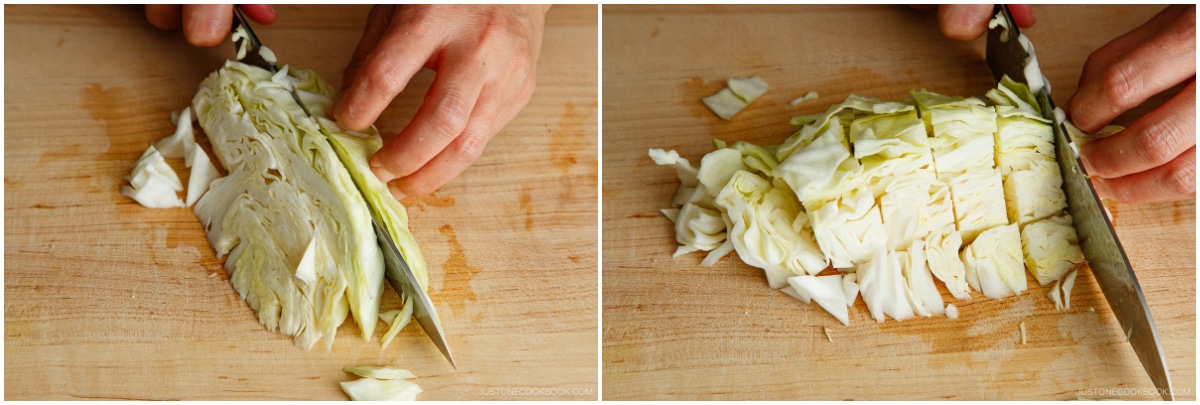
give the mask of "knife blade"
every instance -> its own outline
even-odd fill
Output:
[[[1007,26],[989,24],[986,55],[987,63],[997,81],[1004,75],[1023,83],[1029,83],[1027,75],[1035,75],[1046,84],[1037,94],[1043,117],[1054,123],[1055,152],[1062,176],[1068,211],[1073,218],[1082,251],[1104,295],[1139,359],[1164,400],[1175,400],[1162,346],[1154,322],[1135,274],[1083,166],[1071,145],[1063,125],[1055,116],[1055,105],[1049,94],[1049,83],[1037,68],[1027,70],[1026,59],[1032,56],[1032,47],[1027,51],[1018,39],[1021,35],[1006,5],[996,5],[995,18],[1002,19]]]
[[[396,293],[412,298],[414,303],[413,316],[453,367],[457,368],[441,327],[436,309],[427,293],[418,285],[417,280],[400,251],[391,237],[381,224],[380,214],[375,208],[370,209],[373,227],[384,258],[385,270],[385,277]],[[261,42],[248,23],[246,18],[239,7],[235,6],[232,29],[233,33],[232,38],[238,49],[239,61],[254,66],[260,67],[276,74],[279,70],[273,61],[274,57],[273,52],[266,51]],[[295,101],[309,117],[313,117],[296,92],[295,87],[289,90]],[[370,201],[364,194],[364,201]]]

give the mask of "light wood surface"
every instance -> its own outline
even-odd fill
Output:
[[[482,159],[432,196],[409,203],[411,226],[430,266],[431,292],[456,355],[458,370],[452,368],[418,327],[409,327],[385,350],[380,350],[381,327],[371,343],[362,341],[352,321],[343,325],[331,352],[319,345],[310,352],[296,347],[291,338],[264,329],[231,286],[196,217],[187,209],[149,210],[118,194],[122,179],[149,143],[174,132],[167,116],[189,104],[201,80],[234,54],[230,44],[202,50],[187,46],[181,33],[155,30],[145,20],[141,6],[9,6],[5,8],[4,337],[4,399],[346,399],[337,383],[354,379],[341,368],[356,365],[395,365],[412,370],[425,391],[419,399],[596,399],[598,395],[597,179],[597,6],[559,6],[549,11],[538,71],[538,88],[528,107],[489,144]],[[279,7],[280,22],[256,31],[284,62],[315,69],[337,86],[366,19],[368,6]],[[422,71],[377,124],[386,135],[398,132],[414,114],[434,74]],[[383,305],[386,310],[400,305],[389,287]]]
[[[946,94],[981,95],[994,84],[983,58],[984,40],[957,42],[944,38],[937,29],[935,13],[914,11],[902,6],[674,7],[605,6],[603,14],[603,353],[604,399],[1054,399],[1095,398],[1158,399],[1153,386],[1120,329],[1090,272],[1079,274],[1069,310],[1056,313],[1043,288],[1035,285],[1023,295],[1002,300],[945,298],[959,307],[960,319],[934,318],[876,324],[860,299],[846,327],[815,305],[806,305],[768,287],[762,271],[744,264],[733,253],[711,268],[700,267],[701,253],[671,258],[676,245],[671,224],[657,209],[667,207],[678,182],[672,169],[656,166],[646,154],[648,148],[675,149],[694,162],[711,149],[710,138],[766,144],[781,142],[791,132],[788,117],[822,111],[853,93],[884,98],[904,98],[910,89],[925,88]],[[1179,399],[1195,399],[1195,200],[1182,202],[1109,207],[1156,322]],[[1150,18],[1162,6],[1035,6],[1037,25],[1025,31],[1036,45],[1041,65],[1062,102],[1074,92],[1082,65],[1091,51]],[[723,87],[725,78],[760,75],[772,89],[729,122],[718,119],[699,100]],[[787,102],[813,89],[821,93],[818,99],[791,108]],[[1020,344],[1020,323],[1027,327],[1027,344]]]

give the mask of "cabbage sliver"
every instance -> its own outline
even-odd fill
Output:
[[[427,277],[423,260],[408,231],[405,210],[370,173],[365,159],[382,144],[375,132],[351,134],[332,129],[308,116],[288,91],[294,86],[300,89],[300,97],[318,118],[327,110],[333,90],[314,73],[283,70],[274,75],[263,69],[231,61],[204,81],[191,105],[218,158],[229,174],[211,183],[211,188],[199,201],[194,210],[206,227],[210,241],[219,256],[229,255],[225,263],[234,287],[256,313],[261,324],[294,337],[299,346],[309,348],[321,339],[331,348],[339,325],[350,315],[359,326],[363,340],[370,340],[377,322],[383,285],[383,261],[372,226],[371,209],[381,211],[389,229],[424,286]]]

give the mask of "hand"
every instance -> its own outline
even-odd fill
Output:
[[[1067,111],[1073,123],[1084,131],[1095,132],[1121,114],[1141,104],[1151,97],[1179,85],[1183,85],[1182,90],[1156,109],[1148,113],[1119,133],[1087,143],[1080,150],[1082,160],[1098,192],[1103,196],[1127,203],[1166,201],[1195,198],[1196,180],[1195,19],[1195,5],[1169,6],[1143,25],[1105,45],[1091,54],[1085,64],[1077,91],[1067,104]]]
[[[357,130],[370,126],[397,94],[404,90],[410,79],[423,67],[437,71],[436,77],[410,124],[374,155],[370,162],[374,175],[387,184],[397,200],[428,194],[458,175],[479,157],[488,141],[526,105],[534,92],[537,60],[542,40],[544,15],[549,6],[487,5],[463,6],[439,5],[379,5],[371,10],[364,33],[344,74],[343,91],[330,113],[342,128]]]
[[[937,5],[939,22],[942,32],[949,38],[966,41],[973,40],[986,32],[988,23],[993,17],[993,5],[985,4],[959,4],[955,5]],[[1029,28],[1036,22],[1030,5],[1008,5],[1009,11],[1019,28]],[[925,10],[933,9],[934,5],[927,4],[923,5],[911,5],[914,9]]]
[[[146,19],[155,27],[166,30],[177,29],[182,25],[185,36],[192,45],[202,47],[211,47],[221,44],[230,33],[232,27],[233,5],[188,5],[152,4],[145,6]],[[277,14],[271,5],[241,5],[242,9],[248,18],[262,24],[272,24],[277,20]]]

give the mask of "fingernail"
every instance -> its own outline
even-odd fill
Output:
[[[1088,160],[1083,154],[1082,149],[1080,152],[1080,160],[1082,163],[1086,172],[1093,175],[1094,171]]]
[[[394,181],[389,183],[388,184],[389,190],[393,196],[397,201],[402,201],[408,197],[405,192],[400,189],[399,181]]]
[[[377,166],[373,164],[371,166],[371,170],[376,177],[382,182],[387,183],[397,178],[398,177],[385,168],[381,166]]]
[[[1098,196],[1102,198],[1112,198],[1110,191],[1102,178],[1094,177],[1092,179],[1092,184]]]

